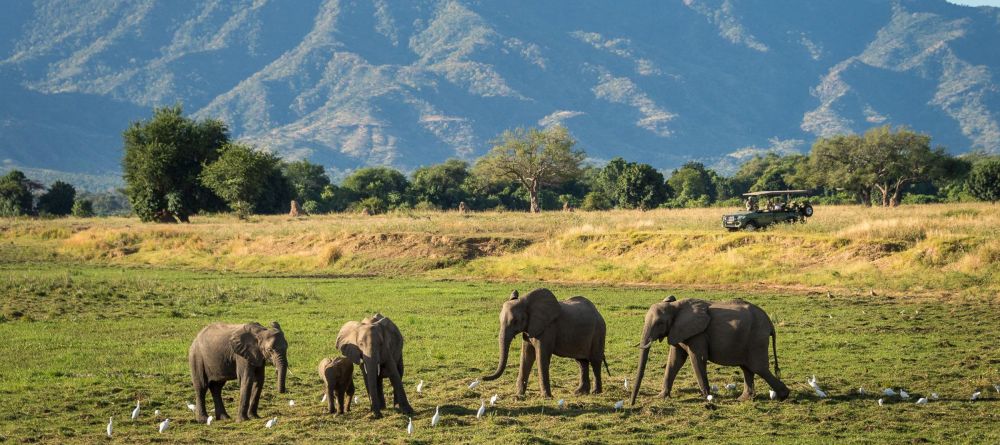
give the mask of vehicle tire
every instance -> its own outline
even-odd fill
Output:
[[[756,224],[752,222],[748,222],[744,227],[744,230],[749,232],[753,232],[759,230],[759,228]]]
[[[805,217],[809,217],[813,216],[813,211],[814,213],[812,206],[808,204],[806,204],[802,209],[802,213]]]
[[[726,227],[727,231],[731,232],[735,232],[739,230],[738,228],[732,227]]]

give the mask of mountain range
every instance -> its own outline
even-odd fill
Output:
[[[504,128],[565,124],[594,162],[621,156],[666,169],[697,159],[726,171],[752,155],[766,151],[806,152],[813,139],[884,124],[904,125],[928,134],[955,154],[973,150],[1000,153],[1000,8],[959,6],[940,0],[624,0],[620,1],[332,0],[38,0],[7,3],[0,19],[0,161],[5,165],[87,174],[117,173],[121,154],[120,132],[132,121],[148,118],[153,107],[180,103],[191,116],[225,120],[233,136],[292,159],[308,158],[338,172],[364,165],[390,165],[407,170],[453,157],[471,160],[485,152]]]

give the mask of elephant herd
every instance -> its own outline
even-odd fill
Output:
[[[740,366],[746,383],[740,401],[754,398],[754,376],[762,377],[774,391],[776,400],[785,400],[790,390],[778,377],[779,372],[774,325],[763,309],[742,300],[717,303],[694,299],[677,300],[672,296],[652,305],[646,313],[640,338],[638,367],[631,391],[631,404],[635,403],[654,341],[668,340],[669,354],[660,397],[670,397],[674,379],[686,360],[690,359],[702,396],[708,397],[707,362],[728,366]],[[481,378],[488,381],[500,378],[506,368],[509,348],[516,335],[522,334],[521,355],[516,386],[516,396],[524,396],[532,366],[537,360],[540,393],[547,398],[552,396],[549,375],[551,356],[575,359],[580,366],[580,379],[574,394],[602,393],[601,364],[610,375],[605,355],[606,324],[596,306],[581,295],[560,301],[548,289],[536,289],[522,297],[515,290],[502,305],[498,338],[499,362],[495,372]],[[212,324],[200,330],[189,350],[189,362],[196,399],[195,412],[197,421],[205,422],[208,417],[205,393],[211,390],[215,420],[229,419],[220,392],[227,381],[238,380],[240,390],[238,422],[258,417],[258,405],[263,385],[265,362],[275,366],[279,392],[284,394],[288,344],[279,323],[273,322],[269,328],[259,324]],[[406,414],[413,413],[404,389],[403,337],[397,326],[379,313],[362,320],[346,322],[337,335],[336,346],[342,356],[322,359],[317,370],[324,383],[324,399],[329,413],[349,412],[354,392],[353,366],[359,366],[374,418],[378,418],[386,407],[382,382],[387,378],[393,390],[393,406]],[[769,368],[769,339],[774,350],[774,375]]]

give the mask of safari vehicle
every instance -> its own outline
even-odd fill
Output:
[[[777,191],[763,191],[753,192],[742,194],[746,198],[744,202],[747,210],[743,212],[724,215],[722,219],[723,227],[730,231],[744,230],[753,231],[764,228],[777,223],[788,222],[804,222],[805,218],[813,216],[813,208],[807,199],[795,199],[795,197],[805,197],[810,193],[806,190],[779,190]]]

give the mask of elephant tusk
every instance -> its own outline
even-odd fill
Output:
[[[640,349],[646,349],[650,348],[652,342],[649,342],[644,345],[637,344],[636,346]]]

